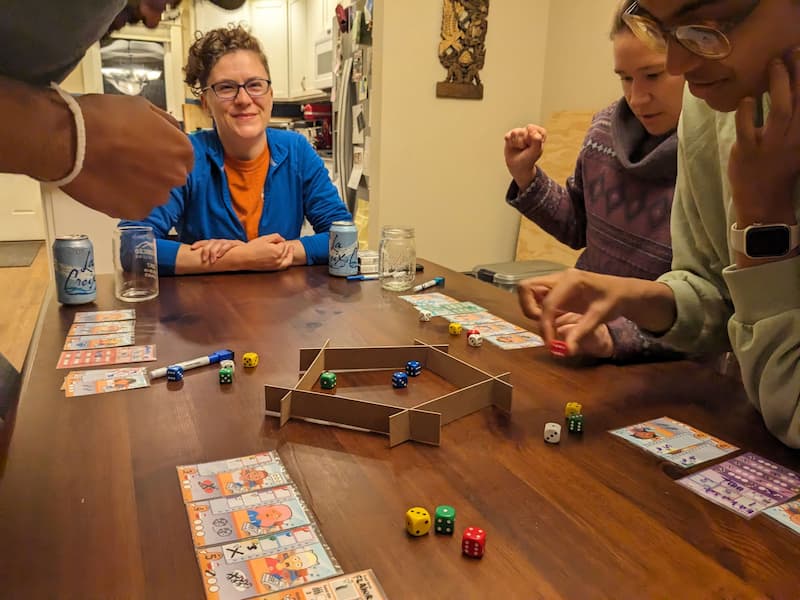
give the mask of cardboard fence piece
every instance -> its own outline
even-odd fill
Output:
[[[409,440],[435,445],[439,445],[442,426],[492,404],[510,414],[513,388],[510,382],[510,372],[494,376],[448,354],[448,345],[430,345],[414,339],[414,345],[404,346],[330,348],[328,339],[322,347],[301,349],[299,362],[302,375],[293,388],[265,385],[265,406],[268,413],[279,415],[282,428],[292,417],[380,433],[388,436],[390,448]],[[460,389],[409,408],[395,405],[389,400],[385,403],[362,400],[342,395],[316,392],[312,390],[323,371],[405,370],[406,361],[418,360],[420,365]]]

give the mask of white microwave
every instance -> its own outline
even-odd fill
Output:
[[[315,89],[327,89],[332,87],[333,81],[332,73],[333,61],[333,46],[331,34],[326,34],[325,36],[318,38],[314,44],[313,61],[313,77],[312,84]]]

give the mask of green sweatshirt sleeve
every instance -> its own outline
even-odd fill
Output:
[[[767,428],[786,445],[796,448],[800,447],[800,349],[800,257],[743,269],[729,268],[723,272],[736,309],[728,324],[728,330],[742,373],[742,379],[749,397],[761,413]]]

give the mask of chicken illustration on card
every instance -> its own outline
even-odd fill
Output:
[[[228,542],[275,533],[287,529],[310,524],[310,520],[299,496],[293,486],[280,486],[237,496],[212,499],[208,501],[187,503],[186,507],[189,520],[193,525],[191,532],[196,546],[200,547]]]
[[[312,526],[306,526],[271,535],[203,549],[197,551],[197,558],[204,581],[205,596],[210,600],[238,600],[289,588],[341,574],[342,570],[329,554]]]
[[[181,485],[184,501],[195,501],[237,495],[269,488],[289,483],[288,477],[280,460],[275,452],[269,452],[233,460],[177,467]]]

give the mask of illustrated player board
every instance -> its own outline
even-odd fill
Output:
[[[157,359],[155,345],[120,347],[91,350],[67,351],[62,352],[56,367],[57,369],[120,364],[153,361]]]
[[[780,523],[790,529],[796,534],[800,534],[800,500],[796,500],[776,506],[768,508],[764,511],[764,514]]]
[[[262,536],[305,525],[309,525],[311,521],[298,494],[293,486],[280,486],[256,492],[199,502],[189,502],[186,507],[195,546],[200,547],[231,542],[257,536]]]
[[[681,485],[717,504],[749,519],[767,508],[785,502],[800,492],[800,475],[773,462],[752,453],[746,453],[692,474],[676,481]]]
[[[541,337],[533,333],[524,330],[522,331],[489,336],[484,336],[485,340],[505,350],[518,349],[543,346],[544,342]]]
[[[370,569],[353,573],[349,573],[295,589],[267,594],[266,596],[260,596],[255,600],[389,600],[373,571]]]
[[[431,292],[425,293],[399,296],[399,298],[408,302],[415,306],[424,305],[440,305],[458,302],[455,299],[439,292]]]
[[[608,432],[686,469],[737,451],[739,448],[679,421],[666,417],[662,417]]]
[[[134,344],[134,335],[131,331],[127,333],[123,333],[106,335],[70,337],[66,338],[63,350],[86,350],[112,347],[129,346]]]
[[[268,452],[241,458],[195,465],[179,466],[177,470],[182,489],[184,502],[193,502],[254,492],[280,485],[286,485],[290,482],[277,452]]]
[[[451,322],[457,322],[466,327],[481,326],[479,325],[490,323],[506,323],[497,316],[485,311],[479,312],[459,314],[450,314],[442,315],[445,319]]]
[[[88,323],[112,321],[118,321],[131,320],[135,319],[135,309],[121,309],[119,310],[80,312],[76,313],[74,319],[74,323]]]
[[[210,600],[234,600],[250,598],[306,584],[341,574],[342,570],[330,555],[313,527],[306,526],[267,536],[258,537],[243,541],[197,550],[197,558],[203,580],[206,597]]]
[[[125,321],[111,321],[96,323],[74,323],[70,328],[67,334],[68,337],[79,336],[103,335],[121,333],[130,333],[134,331],[135,321],[133,320]]]
[[[146,368],[118,368],[120,369],[75,371],[70,371],[65,378],[63,387],[67,397],[73,397],[112,392],[145,387],[150,386]]]

